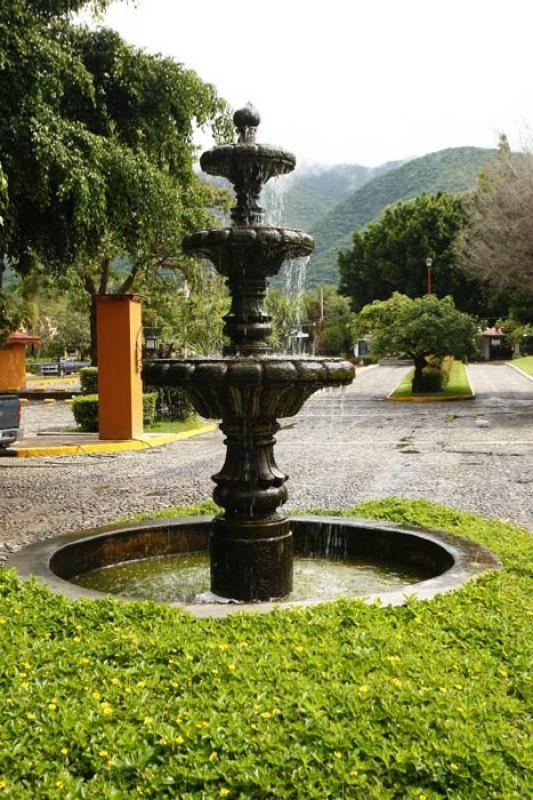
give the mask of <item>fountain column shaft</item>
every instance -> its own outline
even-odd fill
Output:
[[[273,450],[278,423],[272,418],[256,418],[246,415],[223,421],[221,428],[226,436],[227,453],[224,467],[213,479],[217,485],[213,495],[216,502],[225,508],[225,513],[214,519],[211,543],[211,587],[213,593],[239,600],[266,600],[287,595],[292,589],[292,535],[287,517],[278,510],[288,497],[285,483],[287,476],[276,466]]]

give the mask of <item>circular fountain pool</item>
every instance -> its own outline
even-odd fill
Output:
[[[341,517],[298,516],[290,519],[295,553],[294,592],[286,598],[272,602],[239,603],[218,599],[209,593],[209,570],[208,553],[211,518],[203,517],[141,522],[129,525],[113,526],[53,538],[27,548],[11,557],[8,565],[16,568],[23,577],[38,576],[54,590],[74,598],[101,598],[109,594],[122,599],[151,599],[180,606],[199,616],[223,616],[238,610],[267,611],[280,606],[307,606],[341,597],[361,597],[387,605],[402,604],[409,595],[423,600],[457,588],[467,580],[501,565],[491,552],[472,542],[443,532]]]

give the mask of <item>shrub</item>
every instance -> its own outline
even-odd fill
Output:
[[[98,396],[95,394],[83,394],[73,400],[72,408],[74,417],[77,423],[83,432],[98,432]],[[158,396],[154,393],[143,394],[143,421],[145,425],[153,424],[155,420],[156,400]]]
[[[371,354],[367,354],[361,357],[364,366],[375,364],[379,361],[378,360],[377,357]]]
[[[180,388],[169,386],[160,386],[144,385],[145,392],[156,393],[155,419],[158,421],[162,420],[169,421],[184,420],[194,415],[195,411],[184,392]]]
[[[98,371],[97,367],[85,367],[80,370],[80,389],[82,395],[95,395],[98,391]]]
[[[83,394],[73,400],[72,407],[73,414],[76,422],[83,432],[98,432],[98,396],[95,394]]]

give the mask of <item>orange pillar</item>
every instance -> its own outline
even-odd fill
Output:
[[[10,335],[6,343],[0,347],[0,392],[14,392],[26,389],[26,346],[30,344],[36,344],[40,342],[40,337],[20,332],[17,332]]]
[[[141,369],[142,342],[141,299],[139,295],[99,295],[97,299],[97,347],[98,369],[99,421],[99,439],[133,439],[143,434],[143,415]]]

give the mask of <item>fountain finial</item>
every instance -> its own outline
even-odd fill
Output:
[[[251,142],[255,141],[256,132],[260,122],[260,115],[256,108],[249,102],[244,107],[236,111],[233,117],[233,120],[237,130],[239,142]]]

